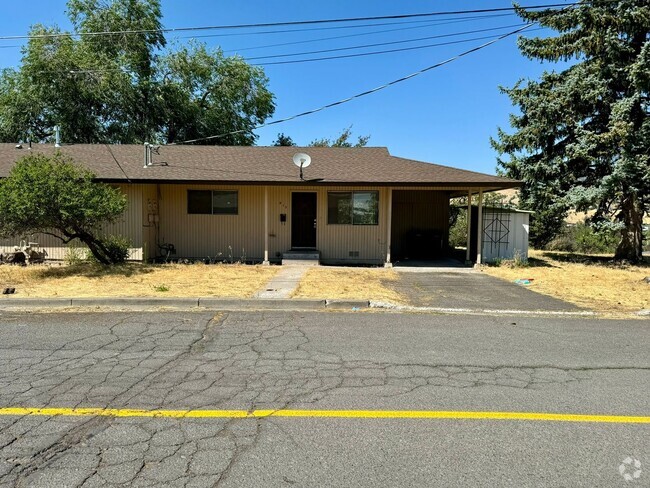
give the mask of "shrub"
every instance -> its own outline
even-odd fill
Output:
[[[513,267],[527,267],[529,264],[528,259],[524,256],[522,254],[520,250],[519,249],[515,249],[513,256]]]
[[[498,267],[502,266],[503,262],[503,259],[499,257],[495,258],[494,258],[491,263],[493,266]]]
[[[122,263],[129,259],[129,249],[131,246],[131,241],[127,238],[123,236],[115,236],[111,235],[100,239],[106,247],[107,253],[112,263]]]
[[[467,208],[454,207],[452,206],[450,209],[449,246],[453,248],[464,248],[467,244]]]
[[[131,241],[127,237],[110,235],[111,236],[101,237],[98,240],[104,247],[105,254],[109,259],[112,264],[117,264],[124,263],[129,257],[129,249],[131,245]],[[99,262],[90,251],[87,254],[87,260],[98,263]]]
[[[79,264],[86,261],[87,257],[85,250],[75,245],[68,245],[66,249],[64,257],[64,261],[66,264],[71,266]]]
[[[575,240],[571,237],[563,234],[554,238],[543,248],[550,251],[576,252],[577,248]]]
[[[611,253],[615,252],[618,240],[618,236],[615,231],[606,229],[598,230],[584,223],[580,223],[573,226],[566,226],[560,235],[551,241],[545,248],[545,250],[571,252],[575,252],[587,254],[600,253]]]

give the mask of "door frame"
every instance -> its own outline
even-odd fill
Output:
[[[290,249],[297,249],[301,250],[306,249],[318,249],[318,228],[319,224],[318,219],[318,191],[314,190],[291,190],[290,205],[289,211],[290,213],[290,220],[289,224],[290,236]],[[315,194],[316,199],[315,212],[316,226],[317,224],[316,230],[315,245],[312,247],[301,247],[293,246],[293,193],[311,193]]]

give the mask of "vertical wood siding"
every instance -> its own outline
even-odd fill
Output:
[[[264,260],[264,186],[161,184],[158,191],[159,231],[159,242],[174,244],[179,258],[202,258]],[[385,261],[387,250],[387,237],[388,188],[367,186],[327,186],[269,186],[269,259],[278,261],[283,253],[291,248],[291,192],[315,192],[317,196],[317,247],[324,262],[348,262],[381,263]],[[327,223],[327,197],[329,191],[360,191],[364,190],[379,191],[379,225],[336,225]],[[238,215],[190,215],[187,211],[187,192],[189,190],[238,190]],[[435,190],[435,208],[426,207],[424,219],[428,219],[431,213],[435,213],[435,219],[444,230],[448,229],[449,188],[430,187],[406,188],[395,187],[394,190]],[[148,248],[154,250],[155,240],[152,233],[144,231],[145,236],[149,235]],[[145,188],[142,200],[146,203],[151,190]],[[286,213],[286,222],[281,222],[280,215]],[[148,216],[143,214],[143,220],[146,226]],[[400,224],[393,219],[394,226]]]
[[[445,191],[421,190],[393,190],[393,207],[391,236],[392,259],[397,259],[409,257],[409,247],[412,252],[417,243],[411,242],[414,237],[412,233],[417,231],[422,232],[430,231],[439,235],[442,241],[430,242],[428,259],[437,256],[433,247],[439,242],[438,256],[446,247],[448,242],[449,224],[449,193]],[[429,238],[434,236],[429,234]]]
[[[128,197],[128,208],[115,224],[104,229],[105,233],[125,236],[132,240],[131,260],[151,259],[159,254],[158,244],[171,243],[177,248],[175,257],[262,260],[264,255],[264,186],[159,184],[118,185]],[[317,194],[317,246],[324,262],[347,262],[382,263],[386,260],[387,242],[388,188],[367,186],[327,186],[269,186],[269,259],[278,261],[281,254],[291,248],[291,194],[295,191],[311,191]],[[327,197],[329,191],[379,191],[379,225],[336,225],[327,223]],[[191,215],[187,213],[187,189],[208,190],[238,190],[238,215]],[[423,187],[394,187],[392,191],[407,190],[434,190],[440,203],[434,211],[440,214],[440,221],[447,219],[449,191],[457,188]],[[46,249],[51,259],[64,259],[67,247],[51,236],[30,236],[28,240],[38,242]],[[0,241],[0,252],[9,252],[21,241],[21,237]],[[149,221],[149,214],[158,216],[158,223]],[[286,214],[286,222],[280,222],[280,214]],[[400,226],[399,222],[393,216],[393,226]]]
[[[160,185],[160,199],[158,203],[160,215],[160,242],[174,244],[177,251],[177,257],[246,260],[250,259],[261,260],[263,256],[264,238],[264,186],[215,185]],[[187,214],[187,193],[189,189],[194,190],[238,190],[238,215],[207,215]]]
[[[387,240],[386,224],[387,220],[386,206],[387,192],[386,188],[368,187],[271,187],[269,194],[270,199],[269,208],[270,257],[275,259],[277,254],[291,249],[291,192],[306,191],[315,192],[317,196],[317,238],[316,247],[321,253],[321,259],[325,262],[372,262],[381,263],[385,259]],[[327,205],[328,191],[361,191],[363,190],[379,191],[379,225],[343,225],[327,223]],[[287,214],[287,223],[281,223],[279,216],[283,213]],[[349,256],[352,251],[354,257]]]

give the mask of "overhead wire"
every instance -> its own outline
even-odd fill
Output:
[[[525,23],[520,23],[503,26],[460,32],[421,37],[417,38],[368,44],[327,49],[294,53],[290,53],[270,55],[244,58],[248,61],[254,61],[264,59],[290,57],[305,55],[326,53],[331,52],[336,52],[382,46],[408,43],[441,38],[453,37],[476,33],[493,31],[522,26]]]
[[[513,11],[512,13],[474,16],[451,20],[449,19],[406,21],[349,25],[328,27],[319,27],[303,29],[291,29],[264,31],[242,32],[216,34],[210,34],[194,36],[174,36],[169,39],[194,39],[220,37],[262,35],[282,33],[302,33],[307,32],[352,29],[401,25],[426,24],[402,29],[411,29],[422,28],[431,25],[443,25],[455,23],[460,23],[477,20],[511,16],[515,15]],[[329,40],[347,37],[353,37],[391,31],[390,29],[385,31],[375,31],[317,39],[320,40]],[[295,41],[300,43],[305,42],[311,42],[311,40]],[[254,49],[266,47],[268,46],[255,46]]]
[[[410,74],[391,81],[376,87],[314,109],[303,112],[287,117],[258,125],[251,130],[254,130],[286,122],[317,113],[327,109],[347,103],[354,100],[377,92],[421,75],[427,72],[450,63],[468,55],[486,48],[504,39],[522,32],[536,25],[536,23],[530,23],[517,29],[501,35],[494,39],[455,55],[442,61],[429,66]],[[243,130],[233,131],[227,133],[181,141],[173,143],[174,145],[187,144],[221,138],[248,131],[248,128]]]
[[[429,44],[418,46],[368,52],[351,54],[301,59],[297,60],[277,61],[273,61],[258,63],[251,63],[252,66],[267,66],[278,65],[297,64],[311,62],[345,59],[387,54],[425,49],[437,47],[461,44],[474,41],[489,39],[494,39],[500,37],[497,35],[492,35],[488,36],[482,36],[465,39]],[[544,29],[538,28],[531,31]]]
[[[265,66],[291,64],[362,57],[424,49],[457,44],[481,40],[496,38],[500,35],[473,37],[454,41],[428,44],[403,48],[358,53],[350,54],[282,61],[271,61],[258,63],[250,62],[254,66]],[[315,53],[337,52],[378,46],[399,44],[429,39],[453,37],[474,33],[491,31],[514,27],[518,27],[527,24],[517,24],[505,26],[444,34],[411,39],[345,47],[299,53],[280,54],[246,58],[241,58],[247,62],[266,59],[290,57]],[[42,74],[86,74],[110,72],[118,72],[131,73],[129,69],[125,67],[119,68],[78,69],[62,70],[42,70],[35,73]]]
[[[320,19],[312,20],[241,24],[185,27],[149,29],[139,29],[108,31],[96,31],[68,33],[59,32],[43,34],[11,35],[0,36],[0,40],[9,40],[79,36],[106,36],[131,34],[163,33],[193,31],[218,30],[258,28],[285,26],[316,25],[334,23],[344,23],[379,20],[389,20],[430,17],[449,15],[458,15],[515,11],[515,7],[504,7],[500,8],[473,9],[450,11],[445,11],[377,16],[355,17],[331,19]],[[559,7],[567,7],[566,2],[518,7],[525,10]],[[573,3],[568,6],[577,5]]]
[[[104,144],[110,154],[117,165],[118,167],[124,175],[129,183],[131,182],[131,181],[129,177],[125,171],[123,167],[118,160],[110,146],[110,144]]]

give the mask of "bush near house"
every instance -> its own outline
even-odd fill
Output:
[[[127,204],[126,197],[120,190],[103,183],[96,182],[94,174],[75,163],[58,151],[51,157],[40,154],[30,154],[16,163],[8,177],[0,181],[0,236],[8,238],[41,233],[51,235],[66,243],[79,240],[88,248],[96,261],[102,264],[112,264],[123,262],[127,256],[128,244],[121,237],[101,237],[100,229],[103,224],[114,222],[124,211]]]

